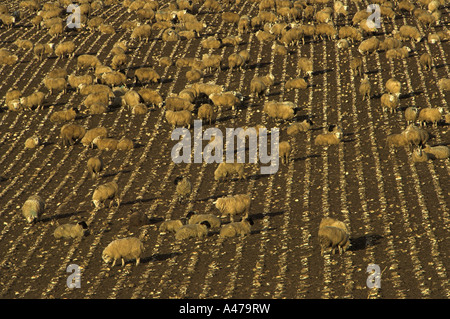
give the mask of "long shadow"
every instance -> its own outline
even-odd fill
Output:
[[[369,247],[374,246],[379,244],[380,242],[384,237],[380,235],[376,234],[367,234],[369,235],[365,235],[355,238],[350,238],[350,242],[351,244],[349,248],[350,251],[356,251],[363,250]]]
[[[164,261],[171,258],[175,257],[182,254],[179,252],[173,252],[171,253],[158,254],[154,254],[152,255],[147,257],[141,258],[140,262],[142,263],[146,263],[158,261]]]
[[[252,214],[248,217],[251,217],[254,221],[257,220],[262,220],[265,216],[272,217],[278,216],[283,214],[285,213],[284,209],[283,211],[278,211],[270,212],[265,214],[261,213]]]
[[[45,218],[40,219],[40,222],[44,222],[42,223],[48,222],[54,220],[58,220],[64,218],[66,218],[74,216],[79,215],[85,212],[86,211],[75,211],[77,212],[65,213],[59,214],[48,217],[43,217]]]
[[[302,157],[298,157],[293,159],[294,162],[301,161],[303,161],[310,158],[318,158],[322,156],[318,154],[313,154],[311,155],[304,156]]]
[[[415,92],[411,92],[406,94],[401,94],[399,98],[400,99],[405,99],[416,96],[416,95],[420,95],[425,92],[421,91],[413,91]]]
[[[149,202],[158,199],[155,197],[150,197],[152,198],[141,199],[137,199],[125,202],[121,202],[120,205],[121,206],[132,205],[136,204]],[[113,173],[115,174],[110,174],[113,176],[117,174],[118,173]]]

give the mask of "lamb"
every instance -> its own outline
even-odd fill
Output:
[[[442,145],[438,146],[434,146],[432,147],[427,144],[425,144],[423,150],[425,152],[426,152],[428,157],[432,159],[444,159],[444,160],[450,157],[450,149],[448,146]]]
[[[371,37],[371,38],[365,40],[361,42],[358,48],[358,51],[363,55],[364,55],[368,53],[372,54],[376,52],[378,50],[380,43],[379,39],[375,37]]]
[[[419,60],[422,67],[426,70],[431,70],[432,66],[432,60],[431,56],[427,53],[423,53],[420,57],[420,60]]]
[[[313,122],[309,119],[305,119],[304,121],[300,122],[296,122],[290,125],[287,129],[287,133],[290,137],[291,136],[298,133],[299,132],[305,132],[311,129]]]
[[[201,239],[207,236],[209,228],[211,228],[211,226],[208,221],[204,221],[199,224],[190,224],[184,225],[178,229],[175,233],[175,237],[177,241],[184,240],[190,238],[199,238]]]
[[[81,70],[90,69],[95,70],[96,67],[101,65],[100,61],[98,60],[97,56],[88,54],[84,54],[77,57],[77,71]]]
[[[283,141],[279,143],[279,156],[280,156],[282,160],[282,164],[284,164],[289,163],[289,159],[291,152],[292,147],[288,141]]]
[[[248,215],[251,203],[251,199],[249,195],[245,194],[239,194],[235,195],[230,195],[223,197],[218,198],[215,203],[215,207],[219,210],[223,217],[229,215],[231,222],[234,222],[234,215],[241,214]]]
[[[54,123],[59,122],[70,121],[75,119],[77,115],[78,110],[72,108],[70,109],[58,111],[53,112],[50,117],[50,121]]]
[[[427,153],[423,151],[421,147],[417,147],[413,152],[412,155],[412,160],[414,163],[425,162],[429,160],[428,154]]]
[[[61,43],[56,46],[54,51],[56,56],[61,57],[63,57],[67,55],[70,59],[71,58],[74,56],[75,52],[75,45],[73,41],[66,41]]]
[[[102,136],[97,136],[92,140],[92,144],[97,146],[98,150],[114,151],[118,148],[117,147],[119,141],[115,139]]]
[[[114,200],[119,208],[120,202],[118,191],[118,186],[116,182],[112,181],[107,183],[100,185],[94,190],[92,198],[92,203],[94,204],[95,208],[104,207],[104,203],[107,199],[111,199],[111,201],[109,206],[110,208]]]
[[[394,95],[398,97],[400,96],[401,88],[401,83],[397,80],[394,78],[390,78],[386,83],[385,85],[386,89],[387,92]]]
[[[75,224],[70,223],[61,225],[56,228],[53,233],[55,239],[68,238],[79,238],[84,236],[87,232],[88,227],[86,223],[87,222],[82,221]]]
[[[238,222],[233,222],[223,225],[222,226],[219,235],[221,238],[232,237],[240,236],[242,237],[246,235],[250,234],[251,228],[251,226],[255,224],[254,223],[252,219],[246,215],[240,220],[242,221]]]
[[[199,119],[205,120],[209,122],[210,126],[212,121],[214,118],[215,120],[215,114],[213,106],[210,104],[203,104],[199,107],[197,115]]]
[[[353,58],[350,62],[350,67],[354,74],[359,74],[357,75],[362,76],[362,68],[363,62],[361,58],[359,57],[355,57],[357,58]]]
[[[109,263],[112,259],[113,261],[111,268],[115,266],[116,260],[121,259],[123,267],[125,264],[125,259],[131,260],[132,259],[136,259],[136,266],[139,265],[141,256],[144,250],[144,246],[142,242],[138,238],[134,237],[126,237],[128,238],[118,239],[113,241],[103,250],[102,255],[102,259],[105,263]]]
[[[18,60],[18,56],[13,54],[7,50],[5,49],[0,49],[0,65],[7,65],[11,66],[15,64]]]
[[[214,172],[214,179],[217,181],[222,180],[228,176],[228,175],[237,174],[239,179],[243,179],[244,177],[244,164],[242,163],[229,163],[223,162],[218,165],[218,166]]]
[[[319,229],[318,236],[321,249],[322,256],[326,249],[331,247],[332,254],[334,254],[337,248],[340,254],[345,252],[350,245],[348,233],[344,230],[338,227],[330,226],[324,226]]]
[[[152,68],[140,68],[135,71],[135,80],[136,84],[137,82],[141,83],[148,82],[158,83],[159,82],[161,78],[159,74]]]
[[[67,81],[70,86],[74,89],[75,89],[77,93],[80,91],[81,85],[83,85],[87,86],[93,84],[94,81],[92,76],[88,74],[79,76],[76,76],[74,71],[74,73],[70,74],[68,77]]]
[[[306,76],[311,76],[313,71],[313,61],[310,59],[304,57],[300,57],[298,61],[298,66],[301,72],[302,73],[308,75]]]
[[[131,35],[131,39],[134,40],[139,39],[137,40],[142,41],[142,39],[145,39],[146,43],[148,43],[148,41],[151,36],[152,30],[151,25],[147,24],[142,24],[144,25],[139,25],[134,28]]]
[[[405,119],[408,125],[413,124],[416,122],[418,114],[419,111],[417,107],[409,107],[405,109],[404,113]]]
[[[433,127],[437,127],[437,123],[442,119],[443,111],[443,107],[435,108],[427,107],[429,108],[425,108],[421,109],[418,115],[418,120],[421,125],[426,125],[427,122],[431,122],[433,125]]]
[[[97,136],[106,137],[107,137],[108,132],[106,128],[99,126],[101,127],[97,127],[87,130],[85,134],[81,140],[81,142],[84,146],[91,147],[93,146],[92,142]]]
[[[228,107],[232,109],[232,110],[236,110],[234,108],[240,104],[242,100],[242,96],[241,95],[236,93],[237,92],[224,92],[222,93],[213,93],[209,95],[209,99],[212,101],[215,106],[220,107]]]
[[[25,201],[22,207],[22,213],[28,223],[34,223],[40,220],[40,218],[44,211],[45,207],[45,203],[40,196],[36,195],[32,195]]]
[[[404,47],[394,49],[390,49],[386,51],[386,59],[403,59],[408,57],[411,50],[409,47],[405,46],[402,46]]]
[[[43,44],[39,43],[36,43],[34,46],[34,50],[33,48],[35,58],[39,59],[38,60],[38,61],[42,61],[43,57],[46,56],[51,55],[53,52],[53,48],[54,44],[52,43]]]
[[[290,102],[283,102],[269,101],[264,104],[263,111],[265,113],[270,117],[274,118],[275,119],[288,120],[293,118],[294,116],[294,105]]]
[[[182,176],[178,176],[174,181],[174,183],[176,186],[176,193],[178,197],[178,202],[182,202],[186,199],[185,198],[189,196],[192,191],[192,186],[190,182],[187,178]]]
[[[92,179],[98,178],[100,173],[103,169],[103,161],[98,157],[90,157],[87,162],[87,167],[88,171],[90,174]]]
[[[192,211],[190,211],[186,216],[187,221],[188,219],[188,224],[199,224],[204,221],[207,221],[211,226],[211,228],[220,228],[221,224],[221,219],[218,217],[212,214],[198,214]]]
[[[138,90],[138,94],[139,94],[144,103],[154,106],[161,107],[163,104],[163,100],[161,96],[157,91],[147,88],[142,88]]]
[[[294,79],[287,80],[285,84],[285,88],[288,92],[289,91],[293,89],[305,89],[308,87],[308,83],[302,78],[294,78]]]
[[[62,141],[63,146],[67,147],[68,145],[72,146],[77,140],[81,140],[84,136],[86,132],[85,128],[79,125],[75,124],[66,124],[61,127],[60,132],[60,137]]]
[[[40,110],[43,106],[45,97],[45,94],[41,92],[37,91],[26,97],[21,97],[19,100],[21,105],[22,105],[26,108],[31,110],[34,107],[36,107],[36,111]]]
[[[438,80],[437,84],[440,90],[443,91],[449,91],[450,89],[450,78],[443,78],[439,80]]]
[[[381,96],[380,100],[381,102],[381,106],[383,110],[384,111],[389,110],[390,113],[393,113],[399,106],[399,98],[395,95],[389,93],[385,93]]]
[[[38,136],[35,135],[29,138],[25,141],[25,148],[29,149],[33,149],[34,148],[40,144],[40,140]]]
[[[172,125],[173,129],[177,126],[188,126],[188,130],[190,127],[193,121],[193,117],[191,112],[189,110],[185,110],[177,111],[166,110],[165,113],[165,117],[168,123]]]
[[[118,150],[125,151],[126,151],[130,150],[134,148],[134,144],[132,140],[124,137],[123,137],[118,141],[116,149]]]
[[[321,146],[335,145],[340,143],[342,139],[342,132],[326,132],[328,133],[323,133],[316,136],[315,141],[314,140],[315,145],[323,145]]]

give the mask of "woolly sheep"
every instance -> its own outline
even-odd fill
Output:
[[[45,97],[45,94],[41,92],[37,91],[28,96],[24,97],[21,97],[19,100],[21,105],[30,110],[34,107],[36,107],[36,111],[40,110],[43,106]]]
[[[350,45],[348,41],[345,39],[341,39],[337,41],[336,46],[340,49],[348,49]]]
[[[81,142],[84,146],[91,147],[94,145],[92,143],[95,138],[99,136],[103,137],[107,137],[108,132],[106,128],[104,127],[98,126],[100,127],[97,127],[87,130],[85,134],[81,140]]]
[[[193,69],[190,70],[186,72],[186,78],[189,83],[190,81],[190,83],[199,81],[204,75],[202,70],[193,68]]]
[[[228,107],[234,110],[236,106],[240,104],[242,100],[240,94],[236,94],[235,92],[224,92],[222,93],[213,93],[209,95],[209,99],[212,101],[215,106],[220,107]]]
[[[96,67],[102,65],[97,57],[98,56],[87,54],[83,54],[77,57],[77,71],[81,70],[90,69],[95,70]]]
[[[16,19],[14,16],[7,14],[0,14],[0,19],[3,24],[7,26],[7,29],[11,28],[14,23],[15,23]]]
[[[190,211],[186,216],[187,221],[188,219],[188,224],[199,224],[204,221],[207,221],[211,226],[211,228],[220,228],[221,224],[221,219],[218,217],[212,214],[198,214],[192,211]]]
[[[125,264],[125,259],[129,260],[136,259],[136,266],[139,265],[141,256],[144,250],[144,246],[142,242],[138,238],[134,237],[127,237],[129,238],[118,239],[113,241],[103,250],[102,255],[102,259],[105,263],[109,263],[112,259],[113,261],[111,268],[115,266],[116,260],[121,259],[123,267]]]
[[[290,136],[298,133],[299,132],[305,132],[311,129],[313,122],[309,119],[305,119],[304,121],[300,122],[296,122],[290,125],[287,129],[287,134]]]
[[[238,34],[240,35],[248,32],[250,28],[251,21],[249,17],[246,15],[244,15],[239,18],[237,29],[238,29]]]
[[[231,222],[234,222],[234,215],[241,214],[248,215],[251,203],[251,199],[249,195],[245,194],[238,194],[234,195],[230,195],[223,197],[218,198],[215,203],[215,207],[219,210],[223,217],[229,215]]]
[[[109,102],[109,98],[107,93],[105,92],[101,92],[97,93],[92,93],[86,96],[87,97],[83,100],[83,104],[88,108],[90,108],[94,105],[102,105],[106,107],[108,106]]]
[[[94,191],[92,197],[92,202],[96,208],[103,207],[104,207],[104,203],[107,199],[111,199],[111,201],[109,206],[110,208],[114,200],[119,208],[120,202],[118,191],[118,186],[116,182],[112,181],[107,183],[98,186]]]
[[[415,40],[416,42],[420,42],[422,38],[421,34],[420,33],[416,27],[408,25],[405,25],[401,26],[398,33],[399,35],[402,39],[409,40]],[[395,37],[397,33],[393,32]]]
[[[78,92],[80,91],[81,84],[82,85],[89,85],[93,84],[94,81],[92,76],[88,74],[78,76],[74,74],[76,73],[73,73],[68,76],[67,81],[70,86]]]
[[[17,46],[19,49],[26,50],[30,50],[34,47],[33,42],[32,42],[29,40],[17,39],[13,44]]]
[[[222,17],[222,21],[226,23],[234,24],[238,24],[240,17],[238,13],[230,12],[223,12],[221,16]]]
[[[222,56],[215,54],[204,54],[202,57],[202,61],[204,66],[208,72],[210,72],[214,69],[216,70],[220,70],[221,68],[222,60],[223,60]]]
[[[187,126],[188,128],[189,129],[193,121],[193,117],[191,112],[187,110],[176,111],[166,110],[165,113],[165,117],[168,123],[172,125],[173,129],[177,126]]]
[[[349,230],[347,226],[342,222],[333,218],[329,217],[323,217],[319,225],[319,229],[320,228],[327,226],[330,226],[339,228],[343,230],[348,233],[349,233]]]
[[[185,198],[189,196],[192,191],[192,186],[190,182],[186,177],[180,176],[174,180],[174,184],[176,185],[176,193],[178,197],[178,202],[182,202],[186,199]]]
[[[365,40],[361,42],[358,48],[358,51],[363,55],[367,54],[368,53],[374,53],[378,50],[380,43],[379,39],[375,37],[371,37],[371,38]]]
[[[399,98],[395,95],[389,93],[385,93],[381,96],[380,100],[383,111],[385,111],[389,110],[390,113],[393,113],[399,106]]]
[[[34,45],[34,49],[33,49],[35,57],[36,58],[40,61],[42,60],[42,59],[45,55],[47,56],[52,54],[53,52],[53,48],[54,44],[52,43],[40,44],[42,43],[37,43]]]
[[[184,240],[190,238],[199,238],[201,239],[207,236],[208,232],[208,230],[211,226],[208,221],[204,221],[199,224],[191,224],[183,225],[182,227],[178,228],[176,232],[175,233],[175,237],[177,241]]]
[[[265,113],[270,117],[274,118],[275,119],[288,120],[293,118],[294,117],[294,113],[293,104],[290,102],[283,102],[269,101],[264,104],[263,111]]]
[[[5,49],[0,49],[0,65],[7,65],[11,66],[15,64],[18,60],[18,56],[13,54],[7,50]]]
[[[25,141],[25,148],[29,149],[33,149],[34,148],[40,144],[40,140],[38,136],[35,135],[29,138]]]
[[[214,84],[212,83],[195,83],[190,86],[196,93],[196,96],[199,96],[200,94],[204,94],[208,96],[214,93],[218,94],[223,92],[223,86]]]
[[[86,223],[87,222],[82,221],[75,224],[70,223],[61,225],[56,228],[53,233],[55,239],[68,238],[78,238],[83,237],[86,233],[88,227]]]
[[[59,44],[55,47],[55,55],[59,57],[69,56],[69,58],[72,58],[74,55],[75,49],[75,45],[73,41],[66,41]]]
[[[218,49],[220,48],[222,44],[220,40],[213,36],[209,36],[208,38],[204,39],[200,42],[201,46],[206,49]]]
[[[185,99],[181,98],[177,96],[168,96],[165,101],[165,107],[167,110],[176,111],[186,110],[190,111],[194,111],[194,107],[196,106],[189,101]]]
[[[362,75],[362,67],[363,63],[361,58],[359,57],[355,57],[357,58],[353,58],[350,62],[350,67],[353,72],[354,73],[360,76]]]
[[[437,84],[440,90],[445,91],[449,91],[450,89],[450,78],[443,78],[439,80],[438,80]]]
[[[401,92],[401,83],[397,80],[395,78],[391,78],[386,82],[385,87],[387,92],[396,96],[399,97]]]
[[[143,83],[147,82],[151,82],[156,83],[160,80],[160,75],[152,68],[140,68],[135,71],[135,82]]]
[[[161,96],[157,91],[147,88],[142,88],[138,90],[138,94],[139,94],[144,103],[154,106],[161,107],[163,104],[163,100]]]
[[[332,254],[334,254],[337,248],[340,254],[346,251],[350,244],[349,240],[349,236],[347,232],[340,228],[332,226],[324,226],[319,229],[318,236],[321,249],[322,256],[326,249],[331,247]]]
[[[148,43],[148,41],[151,36],[151,29],[152,31],[151,25],[147,24],[142,24],[144,25],[139,25],[134,28],[132,32],[131,37],[132,40],[136,40],[136,39],[140,41],[143,39],[145,39],[146,43]]]
[[[228,175],[237,174],[239,179],[243,179],[244,177],[244,164],[242,163],[229,163],[223,162],[218,165],[218,166],[214,172],[214,179],[217,180],[222,180],[228,176]]]
[[[417,119],[418,113],[419,111],[417,107],[409,107],[405,109],[404,113],[405,119],[408,125],[415,123]]]
[[[338,33],[336,29],[331,25],[327,23],[321,23],[317,25],[316,26],[316,34],[319,35],[319,36],[322,41],[325,37],[330,40],[335,39],[336,39]]]
[[[251,226],[255,224],[254,223],[252,219],[246,215],[245,215],[240,222],[233,222],[223,225],[222,226],[219,235],[219,237],[224,238],[229,237],[244,236],[250,234],[251,228]]]
[[[199,119],[205,120],[209,122],[210,125],[213,119],[215,119],[215,114],[213,106],[210,104],[203,104],[199,107],[198,112],[198,114],[197,115]]]
[[[330,145],[335,145],[340,143],[342,139],[342,133],[340,132],[326,132],[328,133],[323,133],[316,136],[315,141],[314,140],[315,145],[321,145],[325,146]]]
[[[401,147],[405,147],[409,145],[409,142],[404,134],[400,133],[398,134],[392,134],[387,136],[386,140],[386,144],[389,146]]]
[[[291,152],[292,147],[288,141],[283,141],[279,143],[279,156],[280,156],[282,160],[282,164],[284,164],[289,163],[289,159]]]
[[[442,119],[443,109],[442,107],[437,108],[433,108],[429,107],[428,108],[424,108],[420,110],[418,116],[418,120],[421,125],[426,125],[427,122],[431,122],[433,126],[433,127],[437,127],[437,123]]]
[[[143,115],[147,113],[148,111],[148,109],[146,105],[142,103],[141,103],[134,105],[131,109],[131,113],[137,115]]]
[[[94,179],[98,177],[100,173],[103,169],[103,161],[98,157],[90,157],[87,162],[87,167],[88,171],[90,174],[92,179]]]
[[[255,80],[255,78],[251,80],[250,85],[250,93],[253,97],[255,94],[258,98],[261,94],[263,94],[267,87],[261,79],[257,78]]]
[[[114,151],[118,148],[117,147],[119,141],[115,139],[102,136],[97,136],[92,140],[92,144],[97,146],[98,150]]]
[[[46,77],[43,81],[45,86],[49,91],[52,96],[55,91],[60,92],[62,91],[65,95],[67,88],[67,81],[63,78],[50,78]]]
[[[61,127],[60,132],[60,137],[62,141],[63,146],[70,146],[74,144],[76,140],[81,140],[84,136],[86,132],[85,128],[79,125],[75,124],[66,124]]]
[[[116,70],[127,63],[128,59],[127,55],[124,53],[121,53],[114,55],[111,62],[111,68],[114,70]]]
[[[45,208],[45,203],[40,196],[36,195],[32,195],[25,201],[22,207],[22,213],[28,223],[34,223],[38,221],[43,213]]]
[[[427,53],[423,53],[420,57],[420,60],[419,60],[422,67],[426,70],[431,70],[432,66],[432,60],[431,56]]]
[[[124,137],[123,137],[118,141],[116,149],[118,150],[125,151],[126,151],[130,150],[134,148],[134,144],[132,140]]]
[[[400,48],[390,49],[386,51],[386,59],[403,59],[408,57],[411,50],[409,47],[405,46],[404,46]]]
[[[280,55],[284,56],[288,54],[288,50],[285,46],[275,43],[271,47],[275,55]]]
[[[302,78],[294,78],[294,79],[287,80],[285,84],[285,88],[288,92],[289,91],[293,89],[305,89],[308,87],[308,83]]]
[[[428,140],[429,139],[429,135],[427,131],[421,128],[414,125],[415,124],[410,124],[402,133],[405,137],[409,143],[416,146],[425,144]]]
[[[141,97],[139,94],[139,93],[132,89],[129,89],[121,98],[123,106],[124,105],[129,107],[129,109],[138,104],[141,103]]]
[[[238,53],[232,53],[228,58],[228,65],[231,71],[235,68],[237,67],[242,70],[245,66],[246,65],[244,57]]]
[[[301,72],[306,75],[309,76],[312,74],[313,70],[313,61],[310,59],[304,57],[300,57],[298,61],[298,66]]]
[[[75,109],[72,108],[70,109],[58,111],[53,112],[50,116],[50,121],[55,123],[56,122],[61,122],[74,120],[76,118],[78,109]]]
[[[412,154],[412,160],[414,163],[425,162],[429,160],[428,154],[427,153],[423,151],[421,147],[416,147],[418,148],[415,148]]]
[[[380,41],[379,50],[382,51],[386,51],[394,49],[401,48],[403,44],[402,41],[393,37],[386,37],[381,43]]]
[[[111,72],[103,73],[101,79],[102,77],[102,83],[103,83],[109,86],[115,87],[120,86],[125,86],[126,88],[126,83],[127,79],[126,75],[122,73],[119,71],[113,71]]]
[[[432,159],[446,159],[450,157],[450,149],[449,147],[444,145],[434,146],[433,147],[427,144],[425,144],[423,150],[425,152],[426,152],[428,157]]]

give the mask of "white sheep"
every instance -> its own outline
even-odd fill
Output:
[[[348,233],[344,230],[338,227],[330,226],[324,226],[319,229],[318,236],[321,249],[321,254],[323,254],[327,248],[331,248],[332,255],[334,254],[337,247],[340,254],[346,251],[350,244],[349,237]]]
[[[46,77],[43,81],[45,86],[49,91],[52,96],[55,91],[60,92],[62,91],[65,94],[67,90],[67,81],[63,78],[50,78]]]
[[[77,116],[78,109],[76,109],[70,108],[72,109],[57,111],[53,112],[50,116],[50,121],[55,123],[56,122],[61,122],[74,120]]]
[[[381,106],[383,110],[384,111],[389,110],[390,113],[393,113],[399,106],[399,98],[395,95],[389,93],[385,93],[381,96],[380,100],[381,102]]]
[[[24,97],[21,97],[19,100],[21,105],[30,110],[34,107],[36,107],[36,111],[40,110],[43,106],[45,97],[45,94],[41,92],[37,91],[28,96]]]
[[[149,105],[151,105],[155,107],[162,107],[163,103],[163,99],[161,95],[155,90],[148,88],[143,87],[138,90],[138,94],[139,94],[143,102]]]
[[[140,41],[143,39],[145,39],[146,43],[148,43],[148,41],[151,36],[152,30],[151,25],[147,24],[142,24],[144,25],[140,25],[136,26],[132,32],[131,37],[132,40],[136,40],[136,39]]]
[[[124,137],[123,137],[118,141],[116,149],[118,150],[125,151],[126,151],[130,150],[134,148],[134,144],[132,140],[128,138]]]
[[[85,146],[89,147],[93,147],[93,141],[97,136],[107,137],[108,131],[105,127],[100,127],[102,126],[98,127],[97,127],[87,130],[85,134],[81,140],[81,143]]]
[[[63,146],[70,146],[74,144],[76,140],[81,140],[84,136],[86,132],[85,128],[77,124],[66,124],[61,127],[60,132],[60,137],[62,141]]]
[[[194,111],[195,105],[188,100],[185,99],[178,96],[168,96],[165,101],[165,106],[166,110],[177,111],[185,110],[190,111]]]
[[[104,137],[102,136],[96,136],[92,141],[92,145],[96,145],[99,150],[113,151],[117,150],[117,147],[119,142],[117,139]]]
[[[174,184],[176,185],[176,193],[178,197],[178,202],[182,202],[186,199],[185,198],[189,196],[192,191],[192,186],[190,182],[186,177],[180,176],[174,180]]]
[[[35,58],[37,58],[40,62],[45,55],[47,56],[52,54],[53,52],[53,48],[54,44],[52,43],[40,44],[42,43],[36,43],[33,50]]]
[[[221,219],[218,217],[212,214],[198,214],[192,211],[190,211],[186,216],[187,221],[188,219],[188,224],[199,224],[204,221],[208,221],[211,226],[211,228],[220,228],[221,224]]]
[[[442,120],[443,112],[443,108],[441,107],[436,108],[428,107],[420,110],[418,116],[418,120],[421,125],[426,125],[427,122],[431,122],[433,126],[433,127],[437,127],[437,123]]]
[[[61,57],[63,57],[67,55],[70,59],[71,58],[73,57],[75,53],[75,45],[73,41],[66,41],[61,43],[56,46],[54,51],[56,56]]]
[[[313,122],[309,119],[305,119],[304,121],[300,122],[296,122],[287,127],[287,134],[290,136],[298,133],[299,132],[305,132],[309,130],[310,130],[313,125]]]
[[[108,199],[112,199],[109,206],[110,208],[114,200],[115,201],[116,201],[118,207],[120,204],[120,200],[118,192],[118,186],[116,182],[112,181],[98,186],[94,191],[92,197],[92,202],[96,208],[100,208],[104,206],[104,202]]]
[[[213,106],[210,104],[203,104],[199,107],[197,115],[199,119],[205,120],[209,122],[210,125],[213,119],[215,119],[215,114]]]
[[[92,179],[94,179],[98,177],[100,173],[103,169],[103,162],[101,159],[101,158],[94,156],[96,157],[90,157],[87,162],[87,168],[90,174]]]
[[[77,94],[80,90],[81,85],[89,85],[93,84],[94,80],[92,76],[88,74],[78,76],[74,74],[76,73],[73,73],[68,76],[67,81],[70,86],[77,91]]]
[[[235,111],[235,107],[239,105],[242,101],[243,97],[240,93],[227,91],[229,92],[217,93],[213,93],[209,95],[209,99],[212,101],[215,106],[220,107],[225,107],[230,108]]]
[[[40,145],[40,140],[38,136],[34,135],[32,137],[28,138],[25,142],[25,148],[30,149],[32,149]]]
[[[270,117],[274,118],[275,119],[288,120],[293,118],[294,116],[294,109],[292,103],[281,102],[273,101],[269,101],[264,104],[263,111],[265,113]]]
[[[102,65],[97,57],[98,56],[87,54],[83,54],[77,57],[77,71],[81,70],[90,69],[95,70],[96,67]]]
[[[176,111],[166,110],[165,113],[165,117],[168,123],[174,128],[177,126],[187,126],[188,128],[189,129],[193,121],[193,116],[191,112],[187,110]]]
[[[408,125],[413,124],[416,122],[419,111],[420,110],[416,107],[409,107],[405,109],[404,113],[405,119]]]
[[[342,139],[342,132],[326,132],[328,133],[324,133],[317,135],[314,141],[315,145],[323,145],[321,146],[335,145],[340,143]]]
[[[135,71],[135,82],[144,83],[150,82],[157,83],[161,78],[159,74],[152,68],[147,67],[149,68],[140,68]]]
[[[209,228],[211,228],[211,226],[208,221],[204,221],[199,224],[190,224],[184,225],[176,230],[175,235],[176,240],[181,241],[179,240],[184,240],[190,238],[197,238],[201,239],[207,236]]]
[[[122,259],[122,266],[126,265],[125,264],[125,259],[129,260],[136,259],[136,266],[139,265],[141,256],[144,250],[144,246],[142,242],[138,238],[134,237],[127,237],[129,238],[118,239],[113,241],[103,250],[102,255],[102,259],[105,263],[109,263],[113,259],[113,263],[111,267],[113,267],[118,259]]]
[[[427,131],[421,128],[414,125],[415,124],[410,124],[402,133],[410,144],[417,146],[425,144],[428,140],[429,139],[429,135]]]
[[[397,80],[395,78],[391,78],[386,82],[385,87],[387,92],[396,96],[399,97],[401,93],[401,83]]]
[[[227,177],[228,175],[237,174],[239,179],[243,179],[244,177],[244,164],[242,163],[229,163],[223,162],[218,165],[218,166],[214,172],[214,179],[217,180],[221,180]]]
[[[379,49],[380,41],[379,39],[375,37],[372,37],[363,41],[362,41],[358,47],[358,51],[363,55],[367,54],[368,53],[374,53]]]
[[[246,194],[238,194],[236,195],[230,195],[223,197],[218,198],[215,203],[215,207],[219,210],[223,217],[229,216],[230,219],[233,223],[234,219],[234,216],[238,214],[249,214],[249,212],[251,201],[251,197]]]
[[[350,63],[350,67],[354,74],[356,74],[359,76],[363,75],[362,74],[362,70],[363,62],[361,58],[360,57],[356,57],[352,59],[351,59]]]
[[[182,227],[183,225],[182,221],[177,219],[178,220],[166,220],[161,223],[159,227],[159,231],[162,232],[173,232],[175,233],[178,229]]]
[[[22,207],[22,213],[23,215],[26,219],[28,223],[33,223],[39,221],[40,218],[44,211],[45,207],[45,203],[40,196],[36,195],[32,195],[25,201]]]
[[[288,91],[292,90],[293,89],[305,89],[308,87],[308,83],[302,78],[294,78],[287,81],[286,81],[285,85],[285,89]]]
[[[68,238],[79,238],[85,236],[86,232],[87,234],[88,225],[83,221],[75,224],[71,223],[64,224],[59,226],[54,230],[53,234],[55,238],[55,239]]]
[[[412,154],[412,160],[414,163],[427,162],[429,159],[428,154],[424,151],[423,151],[421,147],[416,147],[418,148],[415,148]]]
[[[420,57],[419,61],[420,61],[421,66],[426,70],[431,70],[432,66],[432,59],[429,53],[423,53]]]
[[[246,235],[250,234],[251,228],[251,226],[255,224],[254,223],[252,219],[246,214],[242,219],[240,222],[233,222],[226,224],[222,225],[219,235],[221,238],[232,237],[240,236],[242,237]]]

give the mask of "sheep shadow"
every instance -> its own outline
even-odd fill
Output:
[[[351,251],[356,251],[363,250],[369,247],[374,246],[379,244],[380,242],[384,237],[380,235],[376,234],[367,234],[369,235],[365,235],[355,238],[350,238],[350,244],[351,244],[348,250]]]
[[[422,94],[425,92],[418,90],[420,91],[409,92],[411,93],[401,94],[399,98],[400,99],[405,99],[413,97],[417,95],[417,96]]]
[[[293,159],[294,162],[301,161],[303,161],[307,159],[316,158],[321,157],[321,155],[317,154],[313,154],[311,155],[304,156],[302,157],[298,157]]]
[[[103,178],[107,178],[115,176],[119,173],[129,173],[132,171],[130,170],[123,170],[116,172],[112,173],[108,173],[101,176]]]
[[[146,203],[157,199],[157,197],[149,197],[151,198],[141,199],[137,199],[129,201],[123,202],[120,203],[120,206],[124,206],[137,204]]]
[[[253,221],[257,220],[261,220],[266,216],[270,217],[271,218],[277,216],[282,215],[286,212],[283,210],[279,211],[277,211],[266,213],[267,214],[261,213],[252,214],[248,217],[251,217]]]
[[[142,258],[141,259],[140,261],[141,263],[158,262],[164,261],[177,256],[181,255],[181,253],[179,252],[171,252],[173,253],[154,254],[150,256]]]
[[[74,212],[68,213],[63,213],[48,217],[43,217],[45,218],[40,219],[40,222],[44,223],[52,221],[56,221],[60,219],[67,218],[69,218],[73,216],[79,215],[85,212],[86,211],[78,211]]]
[[[327,68],[329,69],[314,71],[313,70],[312,75],[319,75],[331,72],[332,71],[334,70],[330,68]]]
[[[196,200],[196,202],[206,202],[210,200],[215,200],[223,196],[226,196],[224,195],[214,195],[201,199]]]
[[[435,65],[434,67],[436,70],[444,67],[450,65],[449,63],[442,63],[444,64]]]

